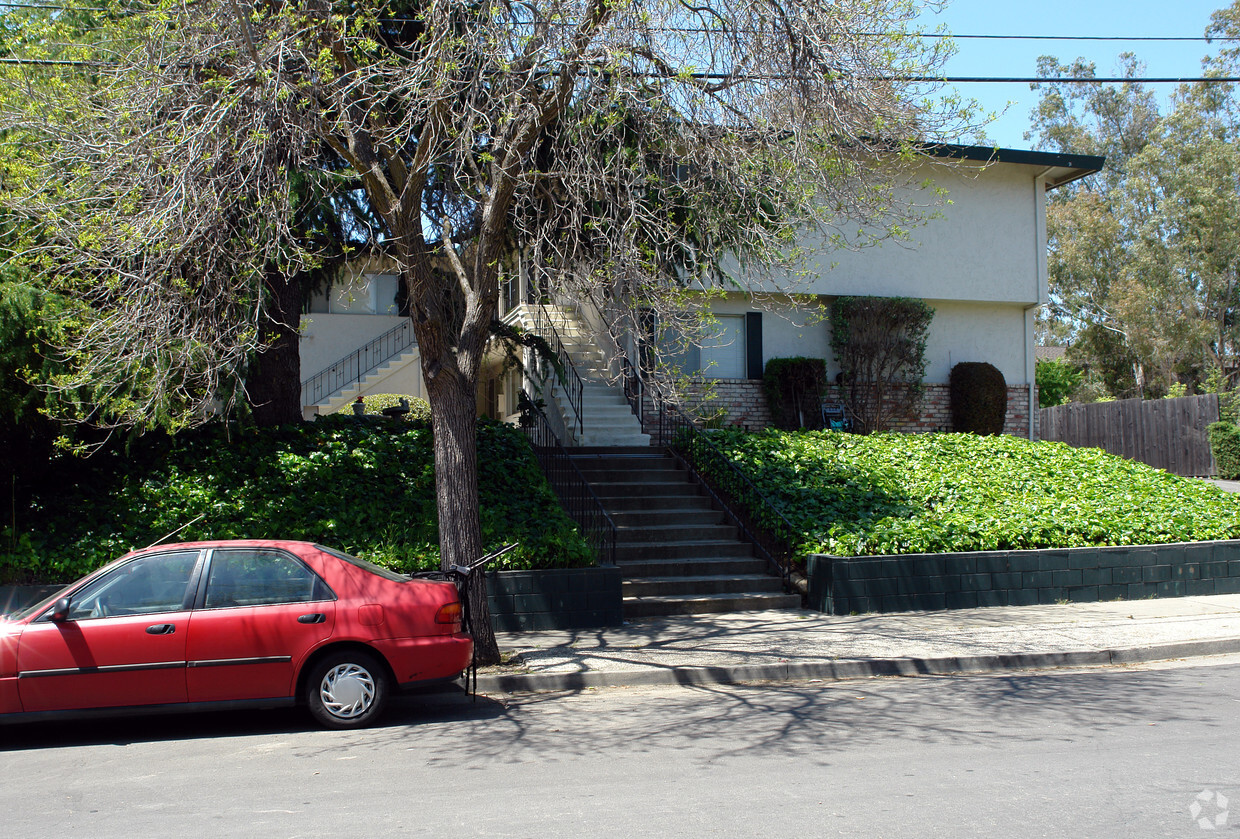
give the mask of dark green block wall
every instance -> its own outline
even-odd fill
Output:
[[[1101,547],[1031,551],[1006,551],[890,557],[838,557],[815,555],[808,558],[809,607],[833,614],[961,608],[1240,593],[1240,540],[1155,546]]]

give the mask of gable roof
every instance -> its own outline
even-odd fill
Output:
[[[1105,156],[1082,155],[1011,149],[989,146],[946,144],[924,145],[923,150],[931,156],[991,163],[1004,163],[1045,167],[1046,185],[1049,190],[1098,172],[1104,167]]]

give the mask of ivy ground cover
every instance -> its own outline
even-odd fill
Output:
[[[1200,480],[1183,478],[1094,449],[1076,449],[1060,443],[1027,441],[1016,437],[961,434],[881,434],[862,436],[836,432],[745,432],[724,430],[708,432],[709,438],[788,520],[772,515],[750,498],[750,515],[786,541],[797,552],[852,556],[1170,543],[1240,538],[1240,499]],[[701,443],[690,454],[707,474],[726,484],[726,467]]]
[[[70,463],[60,492],[38,500],[30,514],[19,518],[19,532],[0,531],[0,582],[67,582],[135,547],[143,547],[181,528],[172,541],[235,538],[275,538],[308,540],[335,547],[402,572],[439,567],[439,553],[431,430],[425,423],[334,415],[309,423],[270,430],[240,432],[214,427],[139,441],[125,450]],[[513,427],[487,421],[478,424],[479,474],[483,539],[488,551],[515,540],[521,547],[499,560],[493,570],[583,566],[594,562],[589,549],[559,505],[522,434]]]

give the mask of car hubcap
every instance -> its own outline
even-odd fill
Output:
[[[346,719],[354,718],[364,713],[372,706],[375,696],[375,685],[373,677],[367,670],[357,664],[342,664],[333,668],[326,673],[320,685],[320,694],[324,707],[334,716]]]

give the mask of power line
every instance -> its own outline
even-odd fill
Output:
[[[1104,42],[1182,42],[1197,43],[1234,42],[1240,39],[1217,36],[1142,36],[1110,35],[1103,36],[1071,35],[989,34],[923,33],[905,33],[926,39],[981,40],[1073,41]],[[0,9],[9,8],[32,9],[52,11],[112,11],[108,7],[74,6],[12,2],[0,2]],[[691,34],[721,34],[719,30],[689,27],[651,27],[651,31]],[[863,36],[885,37],[894,33],[861,31],[853,34]],[[379,22],[390,23],[408,22],[414,18],[379,18]],[[140,10],[126,9],[126,13],[148,13],[155,10]],[[732,29],[736,33],[744,33],[749,30]],[[573,24],[563,23],[557,25],[567,27]]]
[[[1035,76],[1013,77],[927,77],[893,77],[893,80],[921,82],[940,82],[956,84],[967,83],[1038,83],[1053,84],[1057,83],[1146,84],[1231,83],[1240,82],[1240,77],[1206,76],[1182,77],[1039,77]]]
[[[1240,76],[1152,77],[1048,77],[1026,76],[999,77],[977,76],[919,76],[892,75],[888,76],[858,77],[870,80],[915,83],[978,84],[1008,84],[1013,83],[1064,84],[1085,83],[1118,84],[1128,83],[1139,84],[1240,83]],[[733,81],[754,82],[787,80],[787,75],[753,74],[734,74],[697,72],[685,74],[673,73],[636,73],[632,75],[653,79],[686,77],[701,81]],[[105,62],[75,60],[0,58],[0,65],[51,66],[63,66],[93,68],[115,68],[121,65]]]

